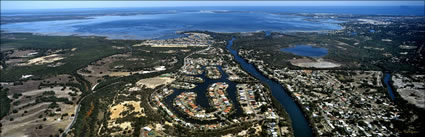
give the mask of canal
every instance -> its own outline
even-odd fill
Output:
[[[233,39],[229,40],[226,47],[234,57],[237,62],[241,65],[242,69],[246,71],[261,81],[269,86],[273,96],[279,101],[288,113],[292,121],[292,125],[294,132],[295,137],[309,137],[313,136],[311,127],[309,125],[308,121],[303,114],[301,110],[297,105],[290,95],[289,95],[279,83],[270,79],[269,79],[261,74],[253,65],[249,63],[238,55],[237,51],[232,49],[233,42],[236,38],[231,38]]]
[[[237,83],[233,82],[228,79],[228,74],[223,71],[222,66],[216,66],[219,70],[222,75],[222,77],[218,79],[211,79],[206,77],[206,72],[204,71],[202,74],[198,75],[191,75],[193,76],[200,77],[205,80],[203,83],[198,83],[194,89],[187,90],[185,89],[173,89],[174,91],[171,95],[167,96],[165,100],[165,105],[181,118],[188,122],[199,124],[213,124],[217,123],[224,122],[223,120],[203,120],[203,121],[190,118],[185,114],[178,110],[178,108],[173,105],[174,100],[177,96],[183,92],[195,92],[197,95],[196,100],[196,104],[205,109],[207,109],[212,108],[209,103],[207,95],[206,96],[208,87],[215,83],[219,82],[223,82],[228,84],[229,86],[226,91],[227,91],[228,96],[232,103],[235,110],[234,112],[230,114],[229,118],[232,119],[240,117],[243,112],[242,108],[241,108],[238,100],[237,99],[236,87]],[[205,66],[201,68],[205,71]]]

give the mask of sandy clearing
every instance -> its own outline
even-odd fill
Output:
[[[132,45],[135,47],[144,46],[159,47],[173,47],[186,48],[187,46],[188,45],[178,44],[154,44],[140,43],[142,44],[138,44]]]
[[[128,130],[131,130],[132,129],[131,122],[123,122],[118,124],[114,122],[113,122],[111,126],[112,127],[121,127],[119,128],[124,129],[128,128]]]
[[[290,63],[295,66],[309,68],[332,68],[339,67],[342,65],[328,61],[322,60],[324,59],[319,59],[315,60],[309,59],[303,58],[305,59],[296,59],[290,60]]]
[[[305,67],[310,68],[310,67],[317,68],[333,68],[338,67],[341,65],[337,64],[331,62],[323,61],[321,62],[313,62],[299,63],[293,64],[293,65],[301,67]]]
[[[49,63],[50,63],[60,60],[64,59],[64,57],[60,57],[59,54],[53,54],[51,55],[45,56],[32,59],[28,60],[29,61],[25,64],[23,65],[34,65],[32,64],[39,65]]]
[[[164,124],[169,126],[173,126],[173,124],[167,121],[166,120]]]
[[[154,77],[152,78],[145,79],[139,80],[136,84],[136,85],[141,87],[143,86],[147,86],[145,87],[153,89],[160,85],[167,84],[171,83],[172,82],[176,80],[174,78],[166,77]]]
[[[165,51],[161,51],[160,53],[176,53],[176,51],[174,50],[169,50]]]
[[[112,72],[108,75],[112,77],[115,76],[128,76],[132,73],[130,72]]]
[[[138,117],[143,116],[145,116],[144,111],[144,110],[140,105],[141,102],[139,101],[125,101],[113,106],[108,110],[111,112],[110,119],[112,120],[116,120],[114,119],[125,117],[120,114],[125,111],[127,111],[130,109],[125,105],[130,105],[134,107],[134,109],[129,111],[131,112],[130,113],[136,112]]]

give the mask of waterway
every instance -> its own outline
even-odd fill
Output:
[[[288,113],[292,121],[292,125],[294,132],[295,137],[309,137],[313,136],[311,127],[309,125],[308,121],[303,114],[301,110],[290,95],[289,95],[279,83],[264,76],[255,68],[255,66],[249,63],[238,55],[237,51],[232,49],[233,41],[236,39],[234,38],[230,40],[229,40],[227,45],[226,47],[235,58],[236,61],[241,65],[242,69],[246,71],[256,78],[258,79],[265,84],[269,86],[273,96],[279,101]]]
[[[168,108],[172,108],[170,109],[181,118],[182,118],[186,121],[193,123],[202,124],[210,124],[214,123],[223,122],[222,120],[209,120],[211,121],[206,120],[202,121],[189,118],[186,114],[184,114],[179,110],[175,107],[173,106],[173,102],[176,97],[183,92],[195,92],[197,95],[196,100],[196,104],[205,109],[210,109],[211,107],[208,100],[207,93],[207,88],[213,84],[219,82],[223,82],[229,85],[229,86],[226,91],[228,96],[232,103],[235,110],[235,111],[228,117],[232,119],[235,118],[240,117],[243,112],[242,108],[241,108],[237,99],[236,87],[237,83],[231,82],[233,81],[228,80],[228,74],[223,71],[221,66],[216,66],[219,70],[222,75],[222,77],[218,79],[210,79],[206,77],[206,73],[205,71],[200,75],[192,75],[197,77],[201,77],[205,82],[197,84],[195,88],[193,89],[188,90],[182,89],[173,89],[174,91],[172,94],[166,97],[165,102]],[[205,70],[205,67],[201,68]]]
[[[389,96],[392,101],[394,101],[395,97],[394,93],[393,92],[392,88],[389,82],[391,79],[391,74],[389,73],[385,73],[384,80],[384,84],[386,85]]]

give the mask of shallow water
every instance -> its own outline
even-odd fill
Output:
[[[278,32],[299,31],[314,31],[337,30],[342,27],[331,21],[325,20],[322,22],[313,21],[315,22],[304,20],[311,17],[306,17],[291,15],[281,15],[264,12],[222,12],[193,11],[187,12],[180,11],[157,14],[149,14],[125,16],[98,16],[91,19],[62,20],[56,21],[25,22],[2,25],[2,30],[9,32],[28,32],[49,35],[80,35],[85,36],[89,35],[104,36],[115,39],[145,39],[175,36],[177,31],[200,30],[204,30],[216,32],[245,32],[268,31]]]
[[[214,7],[171,7],[141,8],[111,8],[89,9],[69,9],[35,10],[10,11],[2,10],[1,16],[6,18],[16,16],[24,17],[27,16],[46,16],[50,15],[59,16],[87,16],[93,19],[64,20],[54,21],[28,22],[9,24],[2,24],[1,30],[9,32],[26,32],[43,34],[48,35],[80,35],[85,36],[89,35],[104,36],[116,39],[139,39],[162,38],[179,37],[175,33],[176,31],[199,30],[203,30],[217,32],[246,32],[265,31],[276,32],[299,31],[313,31],[334,30],[341,29],[341,26],[337,25],[341,21],[330,19],[320,19],[304,16],[297,16],[293,14],[315,14],[319,15],[328,14],[378,15],[407,15],[424,16],[424,6],[366,6],[362,7],[350,6],[278,6],[255,6],[241,7],[218,6]]]
[[[292,53],[293,54],[301,56],[316,57],[320,57],[324,56],[328,54],[328,50],[325,48],[316,47],[308,45],[295,45],[297,46],[286,48],[282,48],[281,51],[286,52]]]

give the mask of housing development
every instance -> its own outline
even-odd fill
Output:
[[[255,79],[239,67],[235,67],[229,68],[230,65],[236,63],[232,60],[232,56],[227,53],[220,47],[211,47],[206,50],[196,53],[185,59],[184,66],[176,73],[171,74],[176,78],[185,77],[195,79],[203,79],[204,82],[196,82],[194,81],[186,83],[189,85],[193,84],[197,88],[182,88],[172,92],[168,92],[170,87],[165,86],[161,88],[151,96],[152,106],[165,115],[169,121],[171,123],[194,130],[224,130],[236,125],[251,125],[251,127],[237,134],[247,134],[251,129],[254,135],[292,136],[291,129],[286,112],[277,109],[273,104],[278,102],[273,101],[269,90]],[[183,79],[178,79],[171,84],[172,88],[174,83],[183,83],[179,80],[188,81]],[[201,58],[191,58],[198,55],[208,55]],[[237,91],[237,95],[233,91],[235,87]],[[199,89],[204,91],[195,91]],[[206,107],[201,105],[205,103]],[[233,82],[244,83],[238,84]],[[220,51],[218,52],[210,52],[212,51]],[[230,91],[230,87],[234,87]],[[202,98],[197,96],[205,96]],[[263,130],[259,129],[266,128]]]

